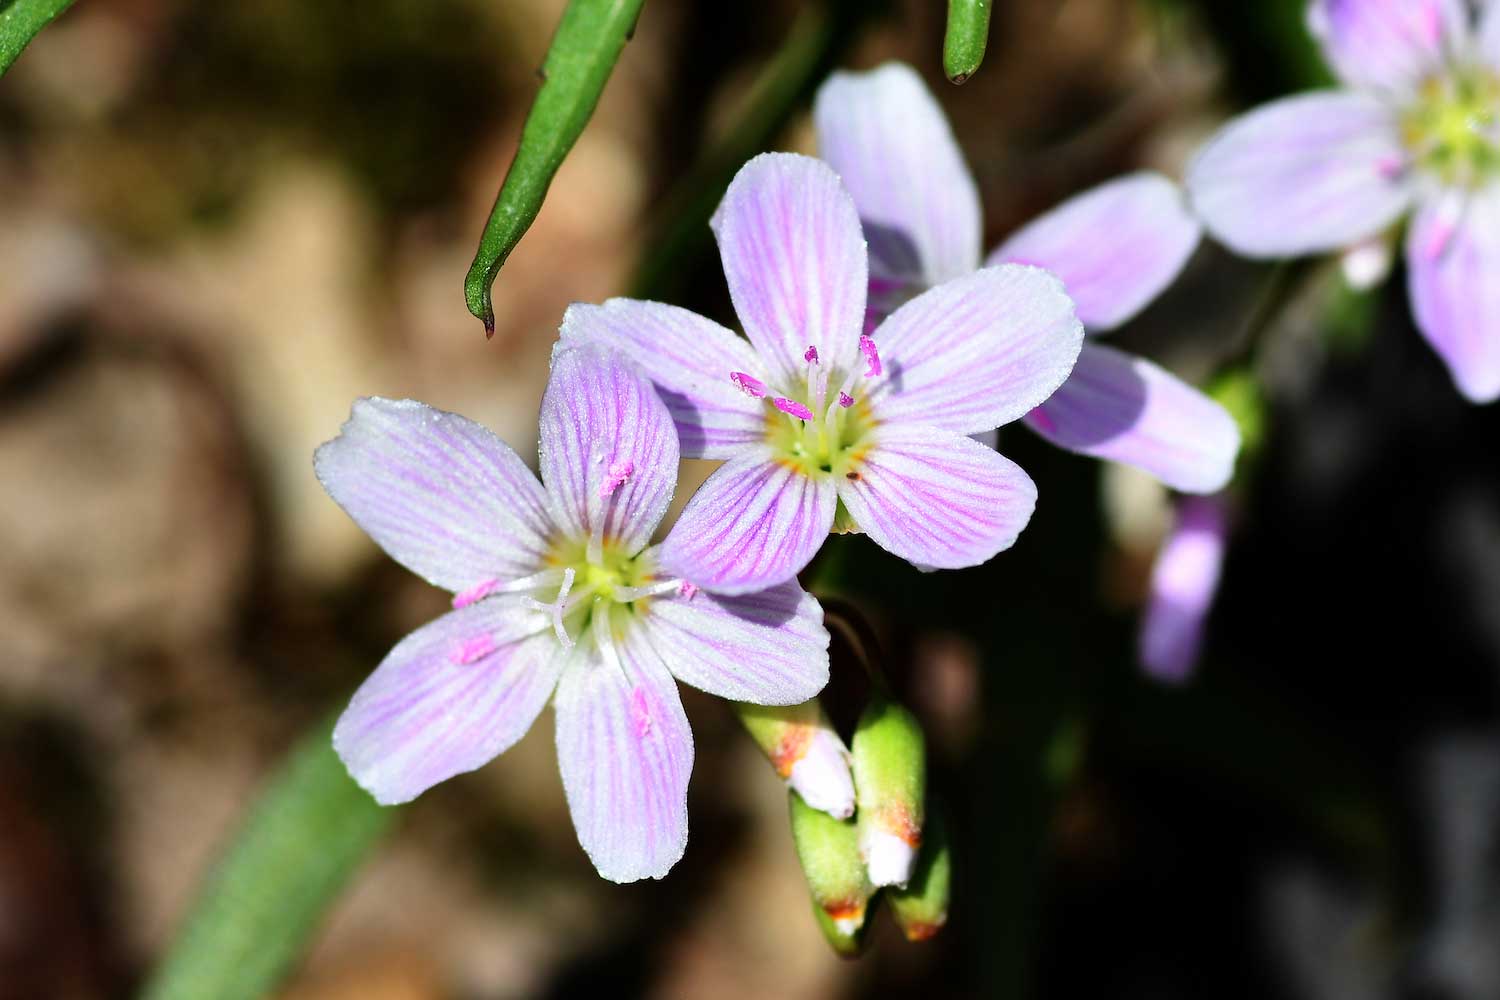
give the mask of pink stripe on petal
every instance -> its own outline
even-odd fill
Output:
[[[898,425],[881,427],[874,447],[857,467],[858,478],[840,482],[838,495],[859,527],[878,545],[923,568],[960,568],[980,564],[1012,545],[1029,520],[1036,504],[1036,487],[1020,467],[982,444],[955,432],[923,426]]]
[[[1138,173],[1105,184],[1073,197],[1035,220],[1010,237],[987,260],[992,264],[1013,262],[1037,265],[1059,276],[1085,327],[1094,332],[1109,330],[1128,320],[1164,290],[1179,274],[1199,242],[1200,226],[1188,210],[1184,195],[1174,183],[1157,173]]]
[[[1231,121],[1200,152],[1188,170],[1187,185],[1195,209],[1212,236],[1243,255],[1258,257],[1293,256],[1337,250],[1380,232],[1397,219],[1412,203],[1410,180],[1404,175],[1390,177],[1382,166],[1405,155],[1396,111],[1376,98],[1352,92],[1322,91],[1291,97],[1268,104]]]
[[[1417,215],[1407,235],[1408,282],[1413,311],[1420,331],[1447,366],[1461,393],[1473,403],[1487,403],[1500,397],[1500,279],[1500,186],[1494,185],[1470,197],[1461,223],[1454,229],[1444,198],[1427,205]],[[1444,244],[1441,253],[1430,252],[1439,240]]]
[[[814,696],[828,682],[828,637],[819,603],[793,580],[771,588],[738,596],[703,594],[691,602],[686,599],[651,600],[640,618],[648,640],[677,679],[716,696],[763,705],[794,705]]]
[[[374,397],[357,400],[339,436],[321,446],[314,457],[314,472],[331,497],[393,558],[430,582],[451,591],[467,591],[475,581],[526,576],[540,568],[553,527],[541,485],[516,454],[488,429],[468,419],[409,400],[399,401]]]
[[[556,699],[556,744],[565,793],[579,841],[602,877],[619,883],[664,876],[684,853],[688,830],[686,794],[694,757],[692,735],[673,680],[651,650],[628,632],[619,647],[620,665],[604,661],[596,651],[570,663],[559,684]]]
[[[450,612],[417,630],[398,643],[356,693],[334,729],[333,746],[353,777],[382,804],[404,803],[442,780],[481,766],[516,742],[529,728],[551,694],[561,668],[557,645],[543,620],[514,601],[500,598]]]
[[[766,394],[762,366],[750,344],[723,327],[687,310],[659,303],[615,298],[601,305],[574,304],[566,312],[559,334],[569,344],[588,343],[615,348],[632,360],[655,385],[677,427],[683,457],[725,459],[739,446],[759,441],[763,432],[763,408],[752,401]],[[741,392],[725,391],[725,373]]]
[[[758,590],[790,580],[812,559],[832,527],[837,491],[828,477],[811,478],[774,460],[768,448],[751,449],[717,469],[690,500],[662,546],[662,566],[668,574],[688,579],[704,590],[735,594]]]
[[[879,420],[927,424],[965,434],[989,430],[1019,418],[1047,398],[1068,377],[1083,342],[1083,330],[1059,279],[1039,269],[1014,264],[981,270],[928,291],[900,308],[879,329],[885,374],[870,390],[870,404]]]
[[[865,310],[867,267],[865,241],[853,203],[835,173],[823,162],[792,154],[773,153],[757,156],[744,165],[731,183],[712,220],[731,297],[746,334],[763,360],[768,380],[785,388],[805,381],[805,354],[809,346],[816,347],[823,363],[837,370],[850,369]]]
[[[596,522],[602,519],[603,536],[632,552],[644,547],[665,512],[675,490],[679,452],[677,435],[672,419],[649,379],[617,352],[604,346],[563,342],[554,351],[551,374],[540,413],[540,465],[554,519],[567,537],[588,538]]]
[[[1217,403],[1150,361],[1095,343],[1086,344],[1072,375],[1056,393],[1024,419],[1031,428],[1052,443],[1078,453],[1120,462],[1143,469],[1174,489],[1197,494],[1220,490],[1231,477],[1241,438],[1233,418]]]

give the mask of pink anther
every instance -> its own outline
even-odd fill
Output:
[[[730,381],[747,396],[758,399],[764,397],[766,390],[765,384],[747,373],[739,372],[730,372]]]
[[[630,700],[630,711],[635,735],[637,739],[643,739],[650,735],[653,727],[653,720],[650,708],[649,695],[644,687],[637,686],[632,689]]]
[[[601,498],[609,497],[622,485],[628,480],[635,470],[633,462],[627,459],[612,462],[608,468],[605,480],[600,486],[599,493]]]
[[[819,363],[819,354],[815,345],[810,345],[804,353],[804,360],[811,364],[815,364]]]
[[[500,583],[498,579],[491,578],[482,581],[467,589],[455,595],[452,599],[452,607],[456,610],[472,604],[488,596],[496,590]]]
[[[679,589],[679,594],[686,600],[691,601],[695,595],[699,592],[700,588],[686,580],[682,580]]]
[[[882,374],[883,369],[880,357],[874,340],[869,335],[861,335],[859,342],[859,347],[867,363],[866,377],[875,377]]]
[[[463,641],[450,653],[450,660],[456,664],[470,664],[489,655],[495,651],[497,647],[493,637],[488,634],[481,634]]]
[[[848,394],[840,390],[838,397],[838,405],[843,408],[850,408],[854,403],[854,398]]]
[[[773,400],[773,405],[779,410],[804,421],[813,419],[813,413],[808,407],[801,403],[782,397],[778,397]]]

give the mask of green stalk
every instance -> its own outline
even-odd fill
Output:
[[[953,84],[962,85],[977,71],[983,60],[987,46],[992,0],[949,0],[948,15],[943,52],[944,73]]]
[[[487,335],[492,337],[495,325],[490,291],[500,268],[537,216],[552,179],[589,120],[619,56],[634,29],[644,0],[570,0],[555,34],[541,71],[542,83],[525,122],[519,147],[503,182],[464,284],[468,310],[484,323]]]
[[[33,38],[55,18],[71,6],[74,0],[12,0],[8,3],[0,0],[0,77],[4,74]]]
[[[257,1000],[275,990],[304,949],[345,883],[386,831],[396,811],[378,806],[350,777],[331,747],[332,717],[306,735],[260,797],[249,818],[206,883],[175,944],[142,991],[142,1000]]]

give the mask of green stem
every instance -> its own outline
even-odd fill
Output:
[[[979,69],[986,51],[991,11],[991,0],[949,0],[947,24],[943,52],[944,73],[953,84],[962,85]]]
[[[173,948],[142,991],[142,1000],[255,1000],[273,991],[299,956],[344,884],[387,830],[395,811],[383,808],[353,782],[331,747],[332,718],[306,735],[257,802],[250,817],[207,882]]]
[[[519,147],[503,182],[464,284],[468,309],[484,323],[487,335],[493,335],[494,323],[491,288],[500,268],[537,216],[552,179],[589,120],[622,49],[633,31],[644,0],[570,0],[553,38],[541,72],[543,81],[524,124]]]
[[[74,0],[12,0],[8,4],[0,0],[0,77],[4,74],[33,38],[55,18],[71,6]]]

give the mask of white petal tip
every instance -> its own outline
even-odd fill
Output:
[[[838,819],[847,819],[855,812],[855,794],[846,750],[836,734],[820,729],[814,736],[804,756],[793,764],[788,781],[789,786],[798,793],[807,804]]]
[[[899,836],[879,829],[869,831],[863,839],[862,848],[870,881],[875,887],[893,886],[905,888],[914,870],[917,854],[916,849]]]

